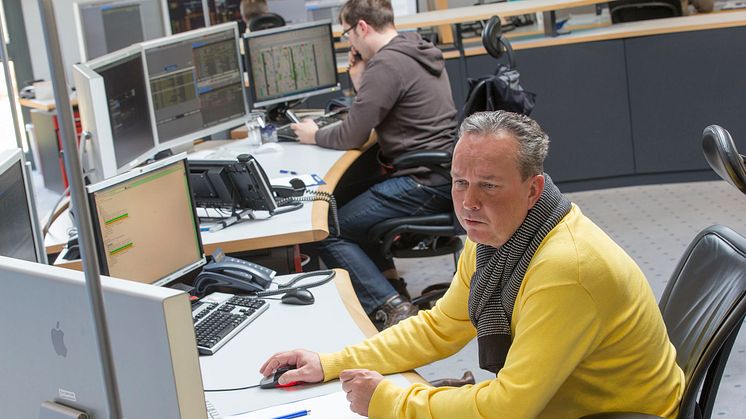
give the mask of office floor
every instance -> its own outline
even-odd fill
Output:
[[[644,186],[569,193],[570,199],[577,204],[587,216],[593,220],[633,257],[645,273],[658,300],[680,256],[694,236],[704,228],[713,224],[723,224],[746,236],[746,197],[724,181],[703,182]],[[713,417],[745,418],[746,394],[746,332],[743,327],[735,344],[724,374],[713,413]],[[416,294],[429,283],[446,280],[453,272],[452,258],[446,256],[438,258],[397,260],[397,266],[411,289]],[[428,380],[447,377],[460,377],[465,370],[471,370],[478,380],[490,379],[490,374],[478,368],[476,340],[453,356],[417,370]]]

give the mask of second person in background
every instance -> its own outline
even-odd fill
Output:
[[[418,150],[440,150],[452,152],[457,128],[457,114],[442,53],[437,47],[411,32],[399,33],[395,27],[392,6],[389,0],[349,0],[342,8],[339,16],[343,31],[351,46],[349,56],[349,75],[357,95],[343,124],[321,130],[311,119],[291,125],[301,142],[336,149],[357,149],[367,141],[372,130],[376,129],[383,165],[406,152]],[[339,214],[341,237],[330,237],[318,245],[321,258],[328,267],[339,267],[347,270],[362,306],[382,329],[418,312],[416,307],[411,304],[392,261],[384,259],[376,243],[368,242],[367,235],[369,228],[381,221],[396,217],[437,213],[450,209],[450,181],[426,168],[394,171],[389,178],[373,186],[342,207]]]

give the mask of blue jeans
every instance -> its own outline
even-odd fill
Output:
[[[401,176],[388,179],[375,185],[346,204],[339,211],[341,237],[329,237],[314,246],[327,267],[332,268],[342,268],[348,271],[354,288],[363,308],[368,314],[372,314],[390,298],[398,293],[381,272],[394,266],[393,261],[384,258],[377,243],[368,242],[368,230],[378,222],[397,217],[432,214],[451,209],[450,184],[432,187],[421,185],[408,176]]]

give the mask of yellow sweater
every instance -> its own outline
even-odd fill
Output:
[[[632,411],[674,418],[685,386],[683,373],[675,362],[676,352],[670,341],[652,292],[643,274],[632,259],[574,205],[571,212],[549,233],[537,250],[528,268],[515,303],[511,325],[513,340],[504,366],[494,379],[458,388],[435,388],[419,383],[402,389],[388,380],[382,381],[375,391],[369,407],[371,418],[575,418],[595,412]],[[349,368],[366,368],[386,374],[408,370],[451,355],[475,337],[476,330],[468,318],[468,300],[470,280],[475,269],[476,249],[475,244],[468,240],[459,262],[458,270],[448,291],[435,307],[340,352],[320,355],[326,380],[335,379],[341,370]]]

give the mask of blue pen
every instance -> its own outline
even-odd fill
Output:
[[[310,414],[310,410],[304,410],[296,412],[285,415],[279,416],[272,418],[273,419],[289,419],[301,417],[305,416],[309,414]]]
[[[283,174],[298,175],[298,173],[294,171],[282,169],[278,171],[280,172],[278,173]]]

